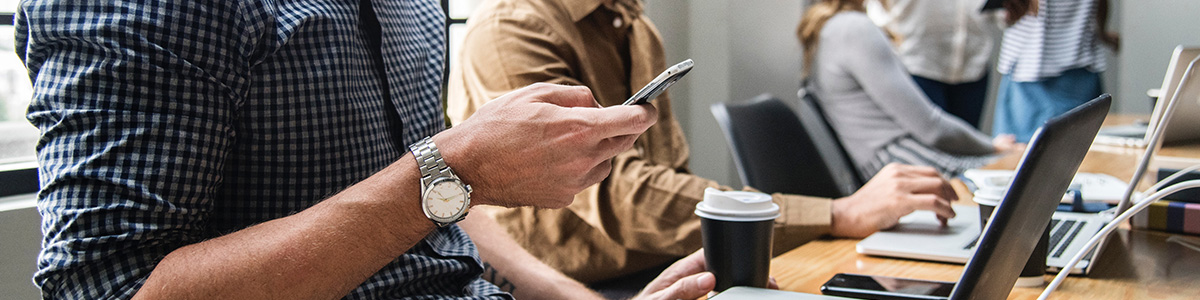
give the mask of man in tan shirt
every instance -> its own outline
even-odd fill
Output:
[[[635,142],[634,148],[615,156],[610,177],[576,195],[574,203],[561,210],[540,210],[529,208],[477,208],[493,216],[524,248],[549,265],[578,280],[594,282],[621,276],[669,262],[701,248],[700,222],[693,212],[706,187],[721,187],[717,182],[690,174],[687,168],[688,147],[679,124],[673,115],[669,96],[665,93],[651,102],[658,108],[659,120]],[[535,82],[588,86],[601,106],[618,105],[666,68],[661,38],[653,24],[643,13],[640,0],[490,0],[484,2],[470,19],[459,64],[450,69],[447,113],[454,125],[464,120],[489,100]],[[823,235],[860,237],[895,224],[900,217],[916,209],[936,210],[941,217],[953,217],[949,202],[957,198],[949,186],[932,168],[893,165],[883,171],[852,196],[837,200],[780,194],[773,194],[783,213],[776,221],[775,253],[781,253]],[[587,126],[588,120],[580,120],[579,126]]]

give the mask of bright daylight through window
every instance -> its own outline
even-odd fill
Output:
[[[24,117],[32,92],[27,71],[15,53],[14,44],[14,27],[9,21],[8,25],[0,25],[0,166],[31,161],[34,159],[36,141],[38,137],[38,132]],[[0,0],[0,14],[11,16],[15,10],[18,0]]]

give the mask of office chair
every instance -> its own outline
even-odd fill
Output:
[[[785,193],[834,198],[847,196],[853,193],[862,185],[862,181],[836,137],[813,99],[803,99],[798,107],[799,117],[787,104],[767,94],[763,94],[751,100],[737,103],[717,103],[711,106],[711,110],[723,132],[733,154],[736,167],[743,184],[770,193]]]

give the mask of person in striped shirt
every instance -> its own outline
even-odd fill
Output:
[[[1027,142],[1038,127],[1048,119],[1067,111],[1102,93],[1100,74],[1106,69],[1105,54],[1102,45],[1110,45],[1115,51],[1118,44],[1118,35],[1104,31],[1107,13],[1107,0],[1009,0],[1004,3],[1008,13],[1007,20],[1011,26],[1004,32],[997,69],[1002,74],[994,116],[993,135],[1013,134],[1018,142]]]

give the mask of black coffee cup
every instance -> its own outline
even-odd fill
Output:
[[[779,216],[779,207],[771,201],[770,195],[761,193],[737,191],[722,191],[710,188],[705,191],[705,200],[698,204],[695,213],[701,217],[701,229],[707,269],[714,274],[716,280],[715,293],[734,286],[744,286],[766,288],[769,281],[769,272],[772,244],[774,219]]]
[[[1023,268],[1014,286],[1021,287],[1033,287],[1040,286],[1045,283],[1044,277],[1046,269],[1046,261],[1048,253],[1049,228],[1047,227],[1042,233],[1041,237],[1030,257]],[[980,188],[974,194],[973,199],[979,205],[981,230],[985,229],[995,208],[1003,197],[1006,189]]]

